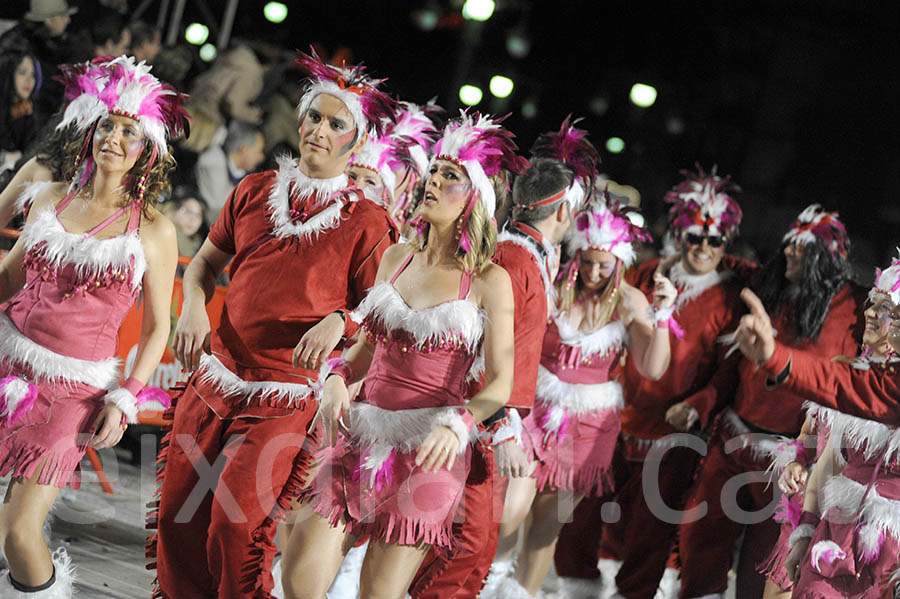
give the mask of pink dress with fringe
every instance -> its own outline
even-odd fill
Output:
[[[0,475],[31,478],[40,466],[39,484],[80,487],[80,462],[92,435],[90,428],[103,405],[106,392],[118,385],[120,361],[114,357],[118,342],[118,329],[139,293],[146,264],[138,232],[141,214],[139,204],[130,204],[85,234],[68,233],[57,217],[75,196],[69,193],[54,210],[49,207],[25,226],[24,235],[26,284],[0,311],[0,420]],[[94,237],[129,209],[131,213],[125,234],[103,240]]]
[[[613,379],[624,345],[626,334],[624,325],[616,319],[596,331],[588,333],[575,329],[564,320],[565,313],[552,318],[544,338],[538,377],[535,406],[523,423],[531,438],[538,462],[534,475],[539,491],[571,490],[586,496],[599,497],[613,491],[612,458],[621,427],[620,414],[623,404],[623,391],[620,383]]]
[[[468,382],[475,375],[476,359],[483,338],[483,313],[467,298],[471,275],[463,274],[458,298],[420,311],[409,307],[392,284],[412,259],[412,253],[389,282],[377,283],[353,314],[376,349],[359,398],[350,408],[350,438],[320,453],[324,463],[309,489],[300,498],[311,502],[317,512],[336,526],[343,522],[353,534],[370,535],[387,542],[402,545],[430,544],[447,551],[452,547],[451,526],[457,514],[469,468],[471,448],[459,411],[467,399]],[[461,439],[453,469],[427,473],[415,465],[416,450],[437,424],[448,425]]]

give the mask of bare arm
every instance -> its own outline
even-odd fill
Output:
[[[5,303],[21,290],[26,280],[24,267],[25,247],[24,237],[20,237],[0,265],[0,304]],[[52,188],[57,186],[50,186],[40,192],[34,199],[33,209],[29,213],[28,222],[34,220],[41,210],[47,207],[53,207],[57,198],[56,191]],[[0,205],[0,211],[4,210],[4,206]],[[7,190],[13,185],[10,183]]]
[[[16,214],[16,203],[26,184],[52,180],[50,170],[43,166],[33,157],[26,162],[13,177],[8,184],[0,194],[0,228],[6,227]]]
[[[623,282],[619,304],[629,336],[630,359],[635,360],[635,366],[641,375],[652,380],[657,380],[662,377],[669,365],[670,355],[669,332],[667,328],[656,327],[650,317],[650,305],[645,296],[637,289]]]
[[[201,353],[209,350],[210,335],[211,329],[205,305],[213,296],[216,278],[221,274],[233,256],[218,248],[207,238],[187,268],[182,280],[183,300],[181,315],[177,323],[173,343],[173,351],[176,358],[186,370],[193,371],[198,367]]]

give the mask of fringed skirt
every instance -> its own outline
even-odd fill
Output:
[[[789,497],[783,494],[773,518],[781,524],[780,534],[770,554],[758,567],[758,571],[784,590],[790,589],[793,584],[785,567],[785,563],[790,552],[789,538],[796,527],[803,507],[804,493],[800,491]]]
[[[17,409],[0,417],[0,476],[23,477],[30,480],[40,471],[36,483],[44,485],[53,485],[61,488],[69,486],[75,489],[80,487],[80,463],[93,436],[92,425],[103,407],[106,391],[80,382],[55,383],[38,382],[31,384],[37,395],[31,394],[27,399],[19,397]],[[30,376],[19,368],[14,368],[8,363],[0,362],[0,379],[12,376]]]
[[[539,492],[565,490],[591,497],[602,497],[613,491],[612,460],[621,427],[619,409],[609,408],[568,418],[554,429],[547,426],[551,410],[537,402],[535,407],[523,423],[538,462],[534,474]]]

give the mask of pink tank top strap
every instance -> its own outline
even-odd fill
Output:
[[[130,234],[139,229],[141,220],[142,212],[140,202],[134,201],[130,205],[131,212],[125,233]]]
[[[64,209],[70,204],[77,194],[77,190],[71,188],[67,193],[63,200],[58,203],[55,210],[57,216],[59,216]]]
[[[393,275],[390,282],[393,286],[396,280],[405,269],[409,265],[412,260],[415,253],[415,250],[410,253],[397,270]]]
[[[470,291],[472,278],[472,273],[466,270],[464,270],[460,280],[460,284],[459,293],[458,299],[462,300],[467,299]]]
[[[128,210],[132,210],[132,206],[136,205],[132,203],[121,208],[112,214],[99,224],[86,233],[86,237],[92,237],[107,227],[118,219],[123,214]],[[128,225],[129,229],[130,229],[134,214],[132,212]]]

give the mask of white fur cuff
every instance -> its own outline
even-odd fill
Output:
[[[521,418],[517,409],[511,408],[508,412],[505,424],[499,427],[493,435],[492,445],[496,446],[513,438],[519,447],[522,447],[522,439],[523,427]]]
[[[657,324],[661,322],[668,322],[674,313],[674,307],[669,307],[667,308],[655,309],[651,309],[651,314],[654,324]]]
[[[113,404],[121,410],[125,415],[129,424],[133,424],[137,423],[137,416],[138,412],[137,403],[137,398],[128,390],[120,387],[107,393],[104,398],[105,404]]]
[[[451,429],[457,435],[459,442],[457,452],[459,455],[466,451],[470,438],[470,432],[462,416],[458,410],[446,410],[438,414],[433,422],[435,426],[442,425]]]
[[[795,543],[801,539],[814,537],[815,527],[811,524],[801,524],[793,531],[789,537],[788,543],[789,547],[793,547]]]

